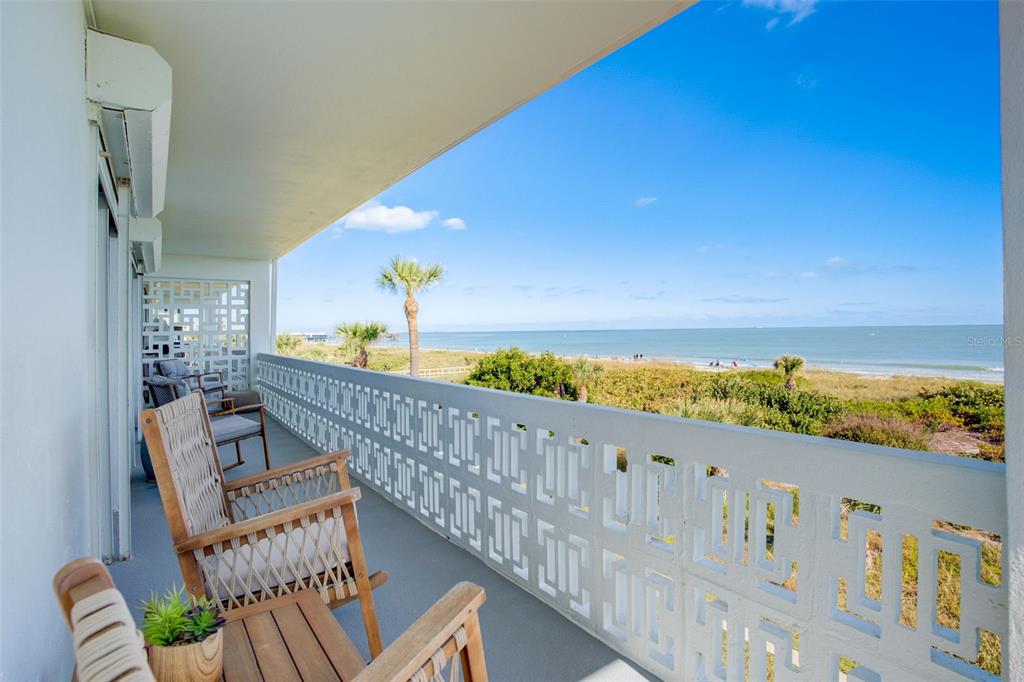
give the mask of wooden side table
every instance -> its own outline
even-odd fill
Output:
[[[224,633],[224,678],[226,682],[244,682],[264,680],[268,682],[348,682],[368,665],[315,590],[302,590],[260,603],[228,611],[225,615],[228,621]]]

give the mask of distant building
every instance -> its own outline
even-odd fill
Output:
[[[302,336],[305,341],[311,343],[336,343],[336,337],[332,334],[324,332],[297,332],[298,335]]]

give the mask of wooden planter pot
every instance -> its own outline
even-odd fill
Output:
[[[191,644],[168,647],[149,646],[149,663],[157,682],[214,682],[220,679],[223,669],[223,628],[201,642]]]

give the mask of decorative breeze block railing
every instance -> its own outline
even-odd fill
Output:
[[[1007,626],[1007,585],[999,578],[1004,560],[995,541],[1006,535],[1004,466],[986,462],[688,420],[462,386],[271,355],[259,355],[256,375],[269,413],[322,452],[350,448],[350,470],[362,482],[664,680],[690,680],[822,680],[995,679]]]
[[[155,375],[154,364],[160,359],[180,357],[203,371],[220,371],[231,389],[240,389],[249,386],[249,338],[250,283],[246,281],[179,279],[148,276],[143,280],[143,376]]]

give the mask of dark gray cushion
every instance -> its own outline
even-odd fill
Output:
[[[234,408],[239,408],[251,405],[258,405],[261,401],[260,394],[255,390],[249,389],[234,391],[225,391],[224,397],[234,399]]]
[[[178,379],[186,377],[191,373],[183,359],[179,358],[160,359],[156,363],[158,373],[165,377]]]
[[[215,441],[218,445],[260,433],[261,427],[260,422],[254,421],[238,415],[226,415],[210,419]]]
[[[158,375],[146,379],[145,382],[148,386],[153,404],[158,407],[188,395],[192,391],[183,379],[175,379]]]

